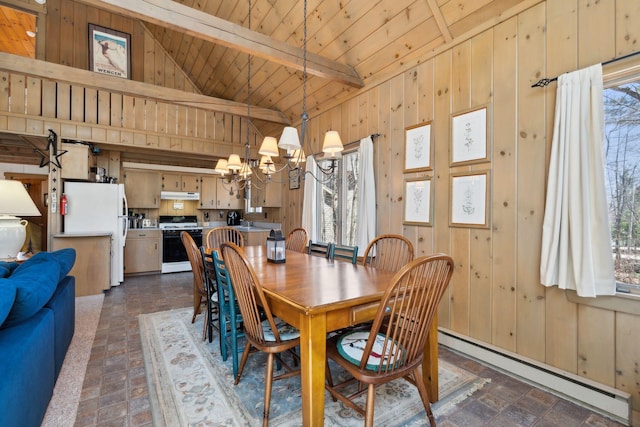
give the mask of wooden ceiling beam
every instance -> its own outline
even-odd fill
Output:
[[[446,43],[450,43],[454,40],[452,36],[442,12],[440,8],[437,3],[437,0],[426,0],[428,5],[431,10],[437,25]]]
[[[66,82],[118,93],[129,94],[142,98],[147,98],[165,102],[209,110],[223,112],[239,116],[247,117],[247,104],[158,86],[65,66],[43,61],[31,59],[0,52],[0,69],[12,72]],[[288,125],[290,121],[282,112],[257,106],[251,106],[250,113],[250,118]]]
[[[298,70],[303,70],[304,50],[241,26],[224,20],[217,17],[170,0],[77,0],[83,3],[127,16],[136,19],[140,19],[196,37],[247,53]],[[331,60],[320,55],[306,52],[307,62],[306,67],[308,73],[357,88],[364,88],[364,83],[353,67]]]

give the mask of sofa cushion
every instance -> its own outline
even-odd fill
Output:
[[[10,281],[4,281],[4,283],[0,284],[0,324],[1,326],[9,314],[14,303],[16,294],[16,288],[14,284]]]
[[[2,278],[9,277],[13,271],[19,264],[16,262],[10,262],[0,261],[0,278]]]
[[[52,259],[50,256],[38,256],[41,254],[37,254],[16,268],[10,277],[0,279],[0,287],[9,286],[8,283],[12,283],[16,289],[16,295],[14,303],[6,320],[2,325],[3,328],[16,324],[32,316],[42,308],[52,296],[56,288],[60,275],[60,264]]]
[[[14,270],[14,274],[24,268],[29,268],[29,265],[34,262],[53,261],[59,265],[60,269],[58,281],[63,279],[67,275],[74,265],[76,257],[76,251],[72,248],[66,248],[51,252],[41,252],[37,253],[20,265]]]

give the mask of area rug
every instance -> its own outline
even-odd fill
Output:
[[[53,395],[42,423],[44,427],[70,426],[74,425],[86,370],[99,321],[104,298],[104,294],[85,296],[76,298],[74,335],[68,350],[55,386]]]
[[[265,354],[255,353],[250,355],[240,383],[234,387],[231,356],[223,363],[219,349],[218,337],[214,335],[214,342],[202,341],[203,316],[199,316],[195,324],[191,323],[192,309],[188,308],[143,315],[139,316],[141,338],[153,417],[154,426],[258,426],[262,424]],[[375,425],[396,426],[420,426],[429,424],[416,388],[403,380],[397,380],[376,390]],[[490,380],[476,376],[444,361],[439,362],[439,382],[440,400],[431,406],[436,417],[449,413],[459,403]],[[298,426],[302,425],[300,377],[278,380],[273,384],[270,414],[270,426]],[[361,416],[340,402],[333,402],[327,393],[325,397],[325,425],[346,427],[363,425],[363,420]],[[336,377],[342,374],[331,369]]]

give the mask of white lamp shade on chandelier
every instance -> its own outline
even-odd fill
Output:
[[[241,169],[242,167],[242,163],[238,154],[231,154],[227,162],[227,168],[231,171],[236,171]]]
[[[343,151],[344,148],[340,137],[337,131],[327,131],[324,138],[322,151],[325,153],[334,153]]]
[[[227,166],[228,163],[226,159],[219,159],[216,164],[214,171],[222,175],[229,173],[229,170]]]
[[[24,186],[20,181],[8,180],[0,180],[0,259],[5,258],[13,258],[17,256],[25,241],[27,221],[19,218],[18,216],[40,216],[41,214],[32,200]]]
[[[279,156],[278,145],[277,140],[273,137],[268,136],[264,138],[258,154],[263,155],[261,156],[277,157]]]
[[[282,149],[293,151],[301,148],[300,140],[297,129],[289,126],[284,128],[280,139],[278,143],[278,147]]]

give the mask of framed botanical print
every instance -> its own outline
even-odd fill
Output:
[[[452,133],[451,150],[451,165],[468,164],[485,162],[489,161],[488,132],[488,106],[483,106],[474,109],[452,115],[451,124]]]
[[[289,189],[299,189],[300,187],[300,168],[297,168],[289,170],[288,174],[289,178]]]
[[[427,226],[431,225],[431,178],[425,177],[404,180],[404,213],[403,224],[408,225],[414,225]]]
[[[405,159],[404,172],[410,172],[423,171],[432,169],[431,164],[431,121],[405,128]]]
[[[451,211],[450,226],[457,227],[488,228],[489,224],[488,217],[489,213],[488,209],[489,203],[489,171],[482,172],[472,172],[453,174],[451,176]]]
[[[131,79],[131,37],[129,34],[110,29],[93,24],[89,24],[89,70],[108,75]]]

